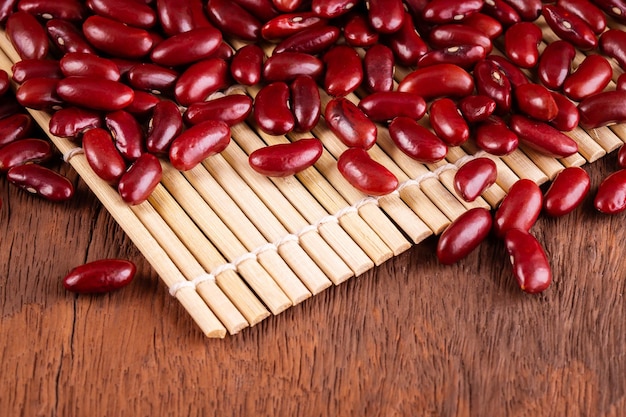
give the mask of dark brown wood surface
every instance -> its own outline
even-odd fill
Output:
[[[502,244],[492,238],[457,266],[439,266],[434,255],[435,239],[431,238],[368,273],[326,291],[239,334],[221,339],[206,339],[138,251],[71,168],[61,167],[77,184],[76,198],[65,204],[51,204],[9,186],[3,177],[0,182],[0,354],[0,409],[4,416],[519,416],[626,416],[626,311],[624,306],[626,270],[626,215],[607,216],[594,212],[591,195],[577,211],[559,219],[541,218],[532,231],[547,249],[554,273],[554,284],[543,295],[529,296],[516,288]],[[60,279],[75,265],[105,257],[122,257],[136,262],[139,271],[131,285],[117,292],[100,296],[74,295],[63,290]],[[593,179],[592,194],[603,177],[616,168],[615,154],[586,167]]]

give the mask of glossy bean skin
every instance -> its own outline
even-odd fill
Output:
[[[281,14],[265,22],[261,29],[261,35],[263,39],[273,42],[278,42],[305,29],[327,25],[327,19],[323,18],[321,14],[314,12],[304,12],[287,13]]]
[[[252,152],[248,158],[250,166],[257,172],[263,175],[274,177],[284,177],[296,174],[313,165],[321,156],[323,151],[322,142],[316,138],[306,138],[291,142],[272,145],[259,148]]]
[[[347,148],[340,156],[337,161],[337,167],[342,176],[354,187],[366,194],[373,195],[385,195],[394,191],[398,185],[398,180],[396,176],[383,165],[372,159],[367,152],[367,151],[361,148]]]
[[[571,212],[579,206],[589,192],[591,183],[589,175],[583,168],[577,167],[567,167],[560,171],[557,175],[544,195],[543,204],[543,211],[548,215],[554,217],[562,216]]]
[[[622,145],[621,145],[618,150],[617,157],[617,162],[619,167],[622,168],[626,168],[626,146]]]
[[[470,133],[468,124],[460,113],[456,104],[451,98],[440,98],[433,101],[430,107],[430,124],[437,136],[449,146],[458,146],[464,143],[468,140]]]
[[[60,68],[58,60],[50,59],[28,59],[26,60],[21,60],[12,65],[11,71],[12,73],[12,80],[19,84],[31,78],[61,78],[64,76]],[[7,89],[8,87],[8,81],[7,83]]]
[[[204,11],[204,5],[202,0],[158,0],[156,3],[156,10],[160,26],[167,36],[171,36],[175,34],[184,32],[201,27],[212,26],[208,18]]]
[[[479,0],[473,0],[461,2],[450,0],[433,0],[427,4],[422,10],[421,17],[426,21],[433,24],[440,24],[449,23],[455,21],[459,21],[464,19],[470,15],[479,11],[482,7],[484,2]]]
[[[541,190],[537,184],[530,179],[522,178],[515,182],[510,188],[507,194],[501,202],[495,212],[494,217],[493,231],[497,237],[502,238],[510,229],[519,229],[528,232],[535,223],[542,209],[543,203],[543,195]]]
[[[384,34],[388,34],[396,32],[400,29],[404,20],[405,14],[404,8],[402,0],[369,0],[367,13],[370,24],[377,32]]]
[[[478,94],[491,98],[496,104],[496,108],[495,113],[502,114],[508,113],[511,108],[513,97],[512,87],[510,81],[502,72],[496,63],[487,59],[480,61],[475,65],[473,75],[475,80],[476,90]]]
[[[558,109],[557,115],[549,123],[557,129],[565,132],[574,130],[578,125],[580,117],[577,105],[562,94],[553,91],[552,95]]]
[[[590,1],[586,0],[558,0],[556,3],[557,6],[580,18],[586,22],[595,34],[601,34],[606,28],[606,16],[599,8]]]
[[[439,64],[423,68],[419,68],[409,73],[398,85],[398,91],[411,92],[421,96],[427,101],[440,97],[446,96],[456,98],[460,98],[470,95],[474,89],[474,79],[465,69],[453,64]]]
[[[496,102],[488,96],[478,94],[465,97],[459,101],[458,106],[459,110],[467,122],[473,124],[483,121],[490,117],[494,112],[496,108]]]
[[[235,0],[236,3],[249,12],[259,20],[262,22],[265,22],[275,17],[281,13],[275,6],[271,0]]]
[[[324,25],[307,28],[292,35],[281,41],[273,50],[272,54],[277,54],[285,52],[300,52],[315,55],[323,52],[336,43],[341,33],[340,29],[333,25],[328,24]]]
[[[563,84],[563,93],[573,100],[579,101],[584,98],[600,92],[608,85],[612,78],[613,72],[611,65],[607,59],[598,54],[591,54],[584,58],[577,69],[567,77]]]
[[[463,19],[462,24],[473,28],[478,30],[493,40],[500,36],[503,32],[503,27],[501,23],[496,19],[481,12],[476,12],[478,13],[473,13]]]
[[[16,113],[0,119],[0,147],[10,143],[24,138],[32,132],[34,126],[32,117],[26,113]]]
[[[513,274],[520,288],[525,292],[531,294],[541,293],[549,287],[552,281],[552,272],[544,249],[534,236],[525,231],[517,229],[513,229],[508,231],[504,238],[505,246],[510,258],[513,270]]]
[[[225,34],[247,41],[256,41],[260,39],[262,22],[234,1],[227,0],[212,0],[206,3],[206,12],[211,22]]]
[[[222,33],[214,27],[202,27],[200,28],[173,35],[159,43],[150,51],[150,58],[152,62],[165,67],[175,67],[187,65],[212,57],[222,42]]]
[[[9,15],[13,13],[17,3],[17,0],[4,0],[0,2],[0,23],[4,24]]]
[[[119,259],[99,259],[101,260],[92,261],[74,268],[68,272],[62,281],[64,288],[68,291],[79,293],[104,293],[119,289],[129,284],[136,274],[136,267],[132,262]]]
[[[454,178],[454,188],[458,195],[465,201],[470,202],[475,200],[487,189],[494,184],[497,178],[497,168],[495,162],[489,158],[485,157],[478,157],[467,162],[460,167],[456,172]]]
[[[134,115],[138,120],[143,121],[149,117],[154,107],[161,99],[153,93],[140,90],[134,90],[134,97],[132,101],[128,106],[124,107],[124,110]]]
[[[522,113],[532,118],[543,121],[549,121],[555,118],[559,111],[558,106],[550,90],[540,84],[528,83],[514,89],[515,104],[518,110]]]
[[[310,76],[316,79],[320,77],[324,70],[324,64],[321,59],[311,54],[299,52],[284,52],[279,54],[275,54],[271,56],[263,63],[262,72],[262,79],[268,82],[281,81],[288,82],[299,76]]]
[[[154,9],[145,3],[139,2],[130,2],[123,0],[87,0],[85,5],[97,15],[108,17],[130,26],[148,29],[153,27],[157,22],[157,15]]]
[[[531,22],[536,20],[541,14],[542,10],[542,0],[503,0],[508,4],[517,12],[522,20]]]
[[[377,128],[375,124],[359,107],[349,100],[343,97],[339,97],[331,100],[327,103],[324,113],[326,122],[331,131],[348,147],[356,147],[364,149],[370,149],[375,143],[377,139]]]
[[[571,68],[573,60],[576,55],[576,49],[570,42],[563,40],[558,40],[548,44],[545,48],[540,57],[538,63],[537,71],[538,77],[541,83],[550,89],[557,90],[561,88],[565,80],[571,72]]]
[[[48,127],[51,133],[56,136],[67,138],[77,141],[80,139],[80,135],[85,131],[89,129],[104,126],[103,118],[101,113],[97,111],[89,110],[78,107],[66,107],[56,111],[51,115]]]
[[[10,82],[8,73],[4,70],[0,70],[0,97],[2,96],[9,90],[10,86]]]
[[[454,264],[467,256],[483,242],[489,234],[492,226],[492,216],[489,210],[481,207],[477,207],[468,210],[456,218],[442,233],[437,243],[436,254],[439,263],[446,265]]]
[[[171,68],[148,62],[143,62],[132,66],[125,75],[129,85],[135,89],[152,92],[160,94],[168,94],[172,93],[176,82],[180,74],[179,72]]]
[[[81,52],[68,52],[59,60],[59,66],[62,72],[65,77],[75,75],[99,77],[114,81],[120,80],[120,72],[118,66],[112,61],[108,59],[100,57],[94,54]]]
[[[576,142],[568,136],[546,123],[530,119],[521,115],[516,114],[511,117],[509,124],[512,131],[517,134],[521,142],[541,153],[550,156],[558,158],[570,156],[577,152],[578,146]]]
[[[311,0],[311,9],[314,14],[322,17],[326,19],[330,19],[338,17],[350,11],[358,2],[358,0]]]
[[[346,45],[336,45],[330,49],[324,54],[323,59],[325,66],[325,70],[323,82],[324,89],[330,96],[335,97],[345,96],[355,90],[360,86],[363,79],[363,68],[361,58],[353,48]]]
[[[289,107],[289,103],[290,93],[288,84],[278,81],[262,87],[256,95],[252,113],[255,121],[259,128],[266,133],[272,135],[283,135],[293,130],[295,123],[294,117]]]
[[[56,47],[63,53],[70,52],[96,53],[94,47],[88,42],[81,29],[78,28],[76,24],[62,19],[51,19],[46,22],[45,27],[49,37]]]
[[[162,168],[159,159],[154,155],[150,153],[144,153],[138,157],[121,177],[117,185],[118,192],[123,201],[131,205],[137,205],[142,203],[147,200],[159,183],[162,177]]]
[[[626,73],[623,73],[618,76],[615,85],[616,90],[626,90]]]
[[[134,96],[134,92],[131,88],[120,82],[89,76],[71,76],[58,80],[56,87],[56,92],[63,101],[70,104],[95,110],[110,111],[119,110],[129,105],[133,100]]]
[[[154,39],[148,31],[144,29],[128,26],[112,19],[96,15],[92,15],[85,20],[82,26],[82,30],[85,37],[95,48],[112,56],[123,58],[140,58],[148,55],[154,44]]]
[[[488,55],[486,59],[493,62],[497,65],[499,69],[507,78],[512,87],[515,88],[521,85],[531,82],[527,75],[518,67],[508,59],[504,57],[499,55],[492,54]]]
[[[22,165],[26,163],[39,163],[50,159],[53,154],[53,149],[51,143],[46,140],[35,138],[27,138],[11,142],[0,148],[0,171],[5,172],[15,166]]]
[[[208,120],[200,123],[185,130],[178,136],[174,140],[171,144],[169,151],[169,159],[173,166],[180,171],[186,171],[196,166],[210,156],[220,153],[227,147],[230,142],[230,128],[224,122]]]
[[[596,47],[598,41],[595,33],[591,27],[581,18],[561,7],[547,4],[543,6],[543,10],[542,14],[548,25],[554,32],[560,38],[568,41],[581,50],[589,50]]]
[[[626,68],[626,32],[618,29],[608,29],[600,35],[599,42],[599,48],[602,53],[616,60],[622,69]]]
[[[301,7],[303,0],[271,0],[275,8],[282,12],[293,12]]]
[[[82,145],[87,161],[91,168],[98,177],[110,184],[116,185],[119,180],[126,170],[127,166],[122,156],[115,146],[113,138],[109,132],[103,128],[94,128],[86,131],[82,137]]]
[[[578,109],[580,117],[580,126],[586,129],[591,129],[617,123],[621,123],[626,122],[626,109],[623,105],[626,99],[626,91],[617,90],[602,92],[588,97],[582,100],[578,105]]]
[[[407,66],[414,66],[418,61],[428,50],[428,46],[425,41],[417,32],[413,20],[407,12],[405,18],[399,30],[387,36],[387,40],[386,44],[390,47],[394,54],[395,59],[400,63]]]
[[[432,50],[421,56],[417,63],[417,67],[423,67],[431,65],[446,63],[453,64],[469,70],[479,61],[487,57],[485,49],[481,46],[477,45],[461,45],[440,49]]]
[[[17,52],[21,59],[42,59],[47,56],[49,49],[49,42],[46,30],[37,19],[34,15],[24,11],[17,11],[10,14],[7,19],[5,25],[6,35]]]
[[[518,148],[519,140],[517,134],[510,130],[507,124],[502,118],[495,116],[491,116],[487,119],[478,123],[475,129],[475,140],[478,147],[483,150],[493,155],[501,156],[509,154]]]
[[[394,82],[393,78],[395,71],[395,65],[393,51],[388,47],[382,44],[377,44],[367,49],[363,59],[364,81],[363,83],[369,92],[391,91],[394,87]]]
[[[217,120],[222,121],[231,126],[244,121],[252,111],[253,105],[253,101],[249,96],[241,94],[234,94],[190,104],[183,114],[183,119],[187,124],[194,125],[206,120]],[[174,109],[170,110],[173,114]]]
[[[429,44],[434,48],[456,47],[462,45],[477,45],[483,47],[487,55],[492,51],[493,47],[491,39],[481,31],[472,27],[458,23],[441,25],[436,27],[431,30],[428,36]]]
[[[77,22],[81,21],[86,17],[87,11],[84,4],[77,0],[58,0],[53,2],[49,1],[35,0],[21,0],[17,2],[17,10],[27,12],[45,20],[54,18]]]
[[[289,84],[291,101],[291,110],[294,116],[294,131],[299,132],[307,132],[313,129],[318,123],[321,113],[321,99],[317,83],[311,76],[298,76]]]
[[[393,91],[383,91],[370,94],[364,97],[359,101],[358,106],[368,117],[375,122],[387,122],[398,116],[403,116],[418,120],[422,118],[426,112],[427,105],[424,99],[420,96],[409,92]]]
[[[622,23],[626,22],[626,1],[622,0],[593,0],[592,2],[597,6],[609,16],[613,18]]]
[[[521,17],[517,11],[503,0],[489,0],[491,1],[486,1],[481,11],[482,12],[492,17],[502,24],[506,28],[511,26],[522,21]]]
[[[542,32],[540,28],[532,22],[523,21],[513,25],[506,30],[504,36],[504,50],[506,55],[513,63],[522,68],[532,68],[537,64],[539,57],[539,52],[538,47],[539,43],[542,39]]]
[[[353,13],[343,27],[343,34],[347,45],[354,47],[368,47],[374,45],[379,41],[380,35],[374,28],[372,28],[366,16],[359,13]]]
[[[413,119],[406,117],[396,117],[389,125],[389,133],[391,138],[401,151],[417,161],[427,163],[433,163],[442,160],[447,153],[448,147],[442,140],[425,127],[419,124]]]
[[[28,163],[22,165],[14,166],[7,171],[6,177],[9,182],[27,191],[54,202],[60,202],[69,200],[74,194],[74,186],[67,178],[50,169],[38,164],[32,163]]]
[[[145,152],[144,135],[141,125],[131,113],[123,110],[119,110],[105,115],[104,120],[106,126],[109,130],[115,142],[115,146],[125,159],[129,161],[134,161],[140,157]]]
[[[177,102],[183,106],[187,106],[193,103],[203,101],[210,95],[226,85],[228,78],[228,64],[223,60],[219,58],[209,58],[195,63],[191,65],[181,73],[175,84],[174,93]]]
[[[626,210],[626,169],[623,168],[610,174],[602,180],[596,192],[594,199],[594,207],[600,212],[606,214],[617,214]]]
[[[173,141],[183,130],[183,118],[177,105],[172,100],[161,100],[154,108],[150,119],[146,136],[146,148],[149,152],[157,154],[167,154],[170,146]],[[200,120],[193,119],[196,124],[200,123]]]
[[[259,83],[262,77],[262,72],[264,53],[260,46],[256,44],[248,44],[239,49],[232,58],[229,67],[231,75],[235,82],[244,85],[253,85]]]
[[[15,96],[18,102],[24,107],[39,110],[49,110],[57,107],[63,104],[64,99],[61,98],[57,91],[60,80],[55,78],[31,78],[23,83],[17,88]]]

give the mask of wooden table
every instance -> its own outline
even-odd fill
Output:
[[[0,182],[0,228],[0,324],[1,380],[0,409],[5,416],[363,416],[624,416],[626,412],[626,339],[624,295],[626,272],[624,215],[607,216],[594,212],[591,196],[576,212],[558,219],[541,218],[532,231],[547,249],[554,273],[554,283],[544,295],[528,296],[516,288],[502,244],[492,238],[457,266],[439,266],[434,255],[435,238],[430,238],[370,272],[326,291],[239,334],[221,339],[206,339],[179,303],[172,298],[154,271],[81,180],[67,167],[61,167],[77,184],[76,198],[65,204],[48,203],[9,186],[4,178]],[[124,257],[137,263],[138,273],[131,285],[117,292],[99,296],[77,296],[62,289],[61,278],[75,265],[105,257]],[[601,179],[616,168],[615,153],[587,167],[595,190]]]

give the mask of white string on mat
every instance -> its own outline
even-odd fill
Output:
[[[83,154],[84,152],[83,148],[79,147],[77,147],[70,149],[62,155],[63,161],[67,163],[74,156],[79,154]]]

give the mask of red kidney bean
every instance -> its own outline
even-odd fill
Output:
[[[115,185],[126,170],[126,163],[118,150],[115,146],[113,138],[109,132],[102,128],[94,128],[85,131],[82,137],[82,146],[88,163],[91,168],[98,177],[110,184]]]
[[[211,22],[225,34],[247,41],[256,41],[260,39],[262,22],[238,4],[229,0],[212,0],[206,3],[206,12]]]
[[[437,241],[436,255],[440,263],[446,265],[451,265],[466,257],[484,241],[490,232],[493,222],[491,213],[488,209],[480,207],[475,207],[465,212],[456,218],[442,233]]]
[[[5,172],[15,166],[22,165],[26,163],[39,163],[50,159],[53,154],[53,149],[51,143],[46,140],[35,138],[27,138],[11,142],[0,148],[0,171]]]
[[[82,26],[83,33],[85,37],[96,49],[116,57],[127,58],[140,58],[148,55],[154,44],[154,39],[148,31],[144,29],[132,27],[112,19],[96,15],[92,15],[85,20]]]
[[[19,85],[14,96],[20,104],[25,107],[38,110],[48,110],[60,106],[63,102],[63,101],[57,92],[57,87],[60,80],[53,78],[32,78]]]
[[[134,97],[132,101],[128,106],[124,107],[124,110],[132,114],[140,120],[143,121],[147,117],[149,117],[154,107],[161,99],[153,94],[152,93],[140,90],[134,90]]]
[[[493,227],[495,235],[501,238],[511,229],[520,229],[528,232],[536,221],[542,209],[543,199],[543,195],[541,190],[537,184],[531,180],[523,178],[515,182],[510,188],[508,192],[496,210],[494,216],[494,223]]]
[[[217,58],[210,58],[196,62],[183,71],[176,82],[174,90],[175,97],[178,103],[184,106],[187,106],[195,102],[203,101],[211,94],[223,87],[227,85],[228,77],[228,65],[224,60]]]
[[[430,0],[405,0],[405,6],[409,12],[413,14],[415,16],[420,16],[422,12]]]
[[[26,113],[16,113],[0,119],[0,146],[3,146],[26,137],[32,132],[34,126],[32,117]]]
[[[2,96],[9,90],[10,86],[10,78],[7,72],[3,70],[0,70],[0,97]]]
[[[612,17],[618,21],[622,23],[626,22],[626,1],[622,0],[593,0],[592,2],[608,15]]]
[[[265,22],[275,17],[281,13],[276,9],[272,1],[273,0],[235,0],[235,2],[245,9],[262,22]]]
[[[474,79],[465,69],[453,64],[438,64],[423,68],[419,68],[407,74],[403,80],[398,84],[398,91],[411,92],[421,96],[427,101],[440,97],[446,96],[460,98],[470,95],[474,89]]]
[[[361,59],[357,52],[351,47],[346,45],[336,45],[330,49],[324,54],[323,59],[325,66],[325,72],[323,82],[325,91],[331,96],[335,97],[344,96],[356,90],[360,85],[363,79],[363,68]]]
[[[546,192],[543,201],[543,209],[546,214],[553,217],[562,216],[571,212],[580,205],[590,189],[590,178],[587,172],[583,169],[579,167],[568,167],[559,172]]]
[[[300,8],[303,4],[303,0],[272,0],[273,5],[277,9],[282,12],[293,12]]]
[[[192,64],[211,57],[214,55],[222,41],[222,33],[214,27],[203,27],[173,35],[164,40],[155,46],[150,53],[150,59],[157,64],[168,67],[174,67]]]
[[[596,35],[590,26],[583,20],[574,14],[558,6],[547,4],[543,6],[543,15],[547,24],[559,38],[568,41],[581,50],[590,50],[597,46],[597,40]]]
[[[371,46],[377,43],[379,39],[379,33],[371,26],[367,17],[359,13],[353,13],[347,20],[343,28],[343,34],[347,44],[354,47],[366,47]]]
[[[188,106],[183,115],[184,121],[189,124],[194,125],[206,120],[217,120],[222,121],[231,126],[244,121],[252,111],[253,101],[249,96],[241,94],[234,94],[211,99],[206,101],[194,103]]]
[[[537,25],[531,22],[523,21],[513,25],[506,30],[504,36],[504,51],[507,57],[516,65],[523,68],[532,68],[537,64],[539,56],[538,46],[542,39],[542,31]]]
[[[473,13],[463,19],[462,22],[463,25],[471,27],[478,30],[484,34],[488,37],[493,40],[500,36],[503,32],[503,28],[501,23],[496,19],[481,12],[476,12],[478,13]]]
[[[310,76],[316,79],[320,77],[324,70],[324,64],[322,60],[315,56],[307,53],[295,52],[284,52],[279,54],[275,54],[271,56],[264,62],[262,70],[262,76],[264,80],[268,82],[281,81],[290,81],[299,76],[306,75]]]
[[[626,169],[621,169],[612,173],[603,179],[598,188],[594,200],[594,207],[599,211],[606,214],[616,214],[626,210]]]
[[[547,45],[540,56],[537,68],[537,73],[539,81],[547,87],[554,90],[558,90],[562,87],[563,83],[570,73],[573,60],[576,55],[576,49],[570,42],[563,40],[557,40]]]
[[[5,22],[9,15],[13,13],[17,3],[17,0],[2,0],[4,1],[0,1],[0,23],[5,23]]]
[[[131,205],[137,205],[145,202],[159,183],[162,177],[162,169],[161,164],[158,158],[152,154],[148,153],[144,153],[136,159],[125,173],[120,178],[117,188],[122,200]]]
[[[280,14],[264,23],[261,29],[261,35],[263,39],[274,42],[280,41],[305,29],[313,27],[325,26],[327,23],[327,19],[322,17],[319,13],[302,11],[304,12],[288,13]]]
[[[85,7],[80,1],[74,0],[58,0],[53,2],[40,0],[21,0],[17,2],[17,9],[37,16],[43,19],[48,19],[55,18],[78,22],[83,20],[86,16],[87,11]]]
[[[152,92],[158,94],[168,94],[172,92],[179,76],[179,72],[171,68],[148,62],[133,65],[127,70],[126,77],[130,86],[136,89]]]
[[[503,0],[486,0],[481,11],[482,12],[494,18],[499,22],[506,28],[511,26],[521,21],[522,19],[516,10],[508,4]]]
[[[420,96],[409,92],[393,91],[382,91],[373,93],[366,96],[359,101],[358,106],[370,119],[376,122],[387,122],[398,116],[404,116],[419,120],[425,115],[427,106],[425,100]]]
[[[258,44],[248,44],[238,50],[233,57],[230,63],[230,73],[236,83],[246,85],[253,85],[258,83],[261,81],[264,52]]]
[[[321,113],[321,98],[316,81],[311,76],[298,76],[289,84],[291,101],[291,110],[294,116],[294,131],[299,132],[307,132],[313,129],[318,123]]]
[[[437,136],[445,142],[449,146],[459,146],[468,140],[470,132],[468,124],[460,113],[456,104],[451,98],[440,98],[433,101],[430,108],[430,124]]]
[[[501,156],[509,154],[518,148],[519,140],[517,134],[510,130],[506,122],[498,116],[491,116],[484,121],[478,123],[475,132],[475,140],[478,147],[483,150],[493,155]]]
[[[152,28],[157,22],[157,15],[154,9],[145,3],[133,1],[129,2],[125,0],[87,0],[86,4],[95,14],[113,19],[125,24],[136,27],[147,29]]]
[[[484,1],[478,0],[472,0],[460,2],[452,0],[435,0],[428,2],[422,10],[421,17],[426,21],[433,24],[440,24],[449,23],[455,21],[459,21],[464,19],[470,15],[479,11],[483,6]]]
[[[68,77],[74,75],[86,76],[87,75],[117,81],[120,79],[120,72],[118,67],[113,61],[90,53],[78,52],[70,52],[64,54],[59,63],[60,68],[64,76]]]
[[[346,13],[352,9],[359,1],[357,0],[311,0],[311,9],[314,14],[322,17],[326,19],[330,19],[338,17]]]
[[[500,70],[508,79],[512,87],[515,88],[521,85],[531,82],[530,80],[522,70],[513,63],[506,58],[499,55],[492,54],[487,56],[486,60],[487,59],[497,64],[497,65]]]
[[[444,142],[427,128],[419,124],[413,119],[403,116],[394,118],[389,125],[389,135],[400,150],[412,158],[420,162],[429,163],[437,162],[441,160],[446,156],[448,148]]]
[[[132,262],[119,259],[101,259],[81,265],[72,269],[62,280],[64,288],[69,291],[80,293],[104,293],[119,289],[129,284],[136,274],[136,267]]]
[[[516,114],[511,117],[509,124],[512,131],[517,134],[521,142],[543,154],[557,158],[570,156],[577,152],[578,148],[577,143],[568,136],[546,123],[540,121],[532,120],[526,117]]]
[[[329,101],[326,106],[324,115],[328,126],[333,133],[348,147],[357,147],[365,149],[370,149],[375,143],[377,139],[377,128],[375,124],[357,105],[345,98],[339,97]]]
[[[552,272],[545,252],[543,248],[534,236],[524,230],[516,229],[512,229],[506,233],[504,239],[505,245],[511,261],[514,276],[520,288],[525,292],[532,294],[543,292],[548,288],[552,281]]]
[[[150,152],[157,154],[166,154],[172,142],[183,130],[183,119],[179,108],[173,101],[167,100],[161,100],[154,108],[151,119],[150,119],[146,136],[146,149]],[[195,124],[199,124],[200,120],[195,120]]]
[[[571,131],[577,127],[580,119],[578,109],[575,103],[569,100],[568,98],[561,94],[553,91],[551,94],[557,105],[558,111],[556,117],[549,121],[552,126],[561,131]]]
[[[5,29],[8,38],[21,59],[42,59],[47,56],[49,49],[49,40],[45,29],[39,22],[35,16],[25,11],[17,11],[10,14],[6,20]]]
[[[60,68],[58,60],[50,59],[27,59],[25,60],[21,60],[12,65],[12,80],[19,84],[31,78],[61,78],[64,76]],[[7,82],[7,88],[9,85]]]
[[[326,25],[309,27],[298,32],[282,40],[273,50],[273,54],[277,54],[285,52],[300,52],[315,55],[324,51],[334,44],[335,44],[341,33],[340,29],[334,25]]]
[[[363,83],[369,92],[391,91],[394,87],[394,82],[393,78],[395,70],[393,50],[386,46],[379,43],[368,48],[363,59],[364,79]]]
[[[606,16],[598,7],[588,0],[557,0],[556,5],[585,21],[594,32],[599,35],[606,29]]]
[[[390,47],[399,63],[408,66],[414,66],[418,61],[428,50],[428,46],[418,33],[415,27],[414,22],[410,15],[407,13],[403,22],[399,30],[387,36],[386,44]]]
[[[10,183],[50,201],[57,202],[69,200],[74,195],[74,186],[67,178],[46,167],[33,163],[29,163],[21,165],[15,166],[8,170],[6,175],[7,179]]]
[[[118,110],[127,106],[133,101],[134,95],[134,91],[129,87],[120,82],[89,76],[71,76],[57,81],[56,88],[56,92],[61,99],[67,103],[95,110],[112,111]]]
[[[51,19],[46,22],[46,30],[50,39],[59,50],[64,53],[69,52],[74,52],[97,53],[93,47],[87,40],[82,31],[74,24],[72,22],[60,19]]]
[[[617,123],[621,123],[626,122],[626,107],[622,104],[626,102],[626,91],[605,91],[588,97],[579,102],[578,109],[580,117],[579,125],[585,129],[591,129]]]
[[[475,45],[461,45],[432,50],[421,56],[417,63],[418,68],[436,64],[447,63],[456,65],[469,70],[479,61],[483,59],[487,56],[485,49],[481,46]]]
[[[619,75],[616,81],[616,87],[615,85],[616,90],[626,90],[626,73],[623,73]]]
[[[461,198],[468,202],[472,202],[477,198],[487,189],[494,184],[497,178],[497,168],[495,162],[489,158],[483,157],[479,157],[469,161],[461,166],[454,175],[454,188]]]
[[[221,152],[227,147],[230,142],[230,129],[225,122],[208,120],[193,126],[185,130],[173,140],[169,149],[169,159],[173,166],[180,171],[190,170],[207,158]]]
[[[555,118],[558,113],[558,106],[550,90],[539,84],[529,83],[520,86],[514,89],[514,96],[517,109],[524,114],[532,118],[543,121],[549,121]]]
[[[536,20],[541,14],[542,10],[542,0],[504,0],[504,2],[511,6],[519,15],[522,20],[531,22]]]
[[[458,103],[459,110],[468,123],[477,123],[485,120],[492,115],[496,108],[496,103],[491,97],[478,94],[476,95],[471,95],[461,99]]]
[[[626,69],[626,32],[618,29],[608,29],[600,35],[599,42],[599,48],[602,53],[616,60],[622,69]]]
[[[292,142],[267,146],[258,149],[251,153],[249,157],[249,165],[257,172],[264,175],[274,177],[284,177],[296,174],[313,165],[321,156],[323,151],[322,142],[316,138],[307,138]]]
[[[608,85],[612,78],[613,72],[611,65],[606,58],[598,54],[591,54],[586,57],[575,71],[567,77],[563,84],[563,92],[571,99],[577,101],[589,96],[600,92]]]
[[[92,128],[101,127],[104,125],[102,115],[98,112],[77,107],[67,107],[55,111],[51,116],[48,126],[50,133],[56,136],[78,140],[80,135],[85,131]]]
[[[622,145],[619,149],[617,154],[617,158],[618,166],[621,168],[626,168],[626,146]]]
[[[370,24],[374,29],[380,33],[387,34],[393,33],[399,30],[405,17],[405,12],[402,0],[369,0],[367,13]]]
[[[462,24],[455,24],[453,23],[440,25],[432,29],[428,36],[429,44],[434,48],[440,48],[453,47],[461,45],[477,45],[483,47],[488,55],[492,51],[493,46],[490,38],[478,29]]]
[[[362,148],[347,148],[340,156],[337,161],[337,166],[339,171],[348,182],[357,189],[369,195],[385,195],[390,193],[396,189],[398,185],[398,180],[396,176],[384,166],[371,158],[367,151]]]
[[[496,104],[496,113],[501,114],[508,113],[511,108],[512,102],[512,88],[509,80],[496,63],[490,60],[485,59],[478,62],[475,66],[473,72],[477,93],[493,99]]]
[[[253,108],[253,116],[256,123],[261,130],[270,135],[283,135],[293,130],[295,123],[294,117],[289,107],[289,101],[290,95],[289,86],[284,82],[278,81],[269,84],[261,88],[256,96]]]
[[[201,27],[212,26],[204,10],[204,2],[201,0],[158,0],[156,3],[156,10],[160,27],[168,37],[175,34],[184,32]]]
[[[116,147],[125,159],[129,161],[133,161],[140,157],[145,151],[144,138],[144,134],[141,126],[132,114],[122,109],[117,111],[106,114],[104,118],[105,124],[111,133]]]

